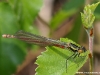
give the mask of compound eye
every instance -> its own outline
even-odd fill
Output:
[[[85,52],[86,52],[86,48],[83,46],[80,48]]]

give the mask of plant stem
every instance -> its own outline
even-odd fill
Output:
[[[90,75],[94,75],[92,74],[93,70],[93,41],[94,35],[93,28],[89,29],[88,28],[87,34],[88,32],[89,42],[89,48],[90,52],[89,57],[89,69],[91,73],[90,74]]]
[[[94,32],[93,28],[89,29],[88,31],[89,35],[88,33],[89,39],[89,49],[91,54],[93,55],[93,44]]]
[[[91,53],[89,55],[89,69],[91,73],[90,74],[90,75],[94,75],[92,74],[93,70],[93,57]]]

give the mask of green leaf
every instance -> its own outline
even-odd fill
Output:
[[[73,24],[72,30],[67,34],[67,38],[69,38],[74,41],[77,42],[78,42],[80,37],[79,38],[81,31],[82,24],[81,20],[81,16],[79,15],[78,15]],[[74,36],[74,37],[73,38],[73,36]]]
[[[71,11],[65,12],[67,11],[61,10],[52,18],[52,19],[50,23],[50,28],[53,30],[55,30],[64,20],[72,15],[74,11],[73,10]]]
[[[42,0],[29,0],[31,1],[25,0],[9,0],[9,3],[14,11],[18,20],[19,20],[19,25],[20,23],[21,28],[23,28],[23,30],[31,32],[37,32],[35,25],[33,25],[33,23],[36,18],[36,17],[38,14],[42,6],[43,2]]]
[[[81,13],[82,21],[85,28],[92,28],[93,27],[93,23],[95,19],[95,17],[93,13],[96,8],[100,2],[90,5],[85,6],[84,11],[85,12]]]
[[[80,9],[81,7],[84,3],[84,0],[78,1],[80,0],[74,0],[76,1],[71,0],[70,1],[66,1],[63,6],[62,9],[57,12],[53,17],[50,23],[50,27],[52,30],[56,30],[54,29],[59,28],[57,27],[63,23],[61,22],[63,22],[68,18],[72,16],[74,14],[79,11],[79,7]]]
[[[0,75],[9,75],[14,74],[18,65],[21,64],[24,59],[26,54],[25,47],[23,43],[18,41],[18,40],[15,41],[14,39],[10,39],[2,38],[1,36],[0,41]],[[9,4],[4,2],[0,2],[0,36],[6,33],[6,34],[10,33],[12,34],[16,32],[18,29],[19,31],[19,24],[17,23],[18,21],[14,13]]]
[[[19,24],[17,23],[18,21],[16,17],[17,16],[15,16],[13,11],[9,5],[10,4],[3,2],[5,3],[1,2],[0,5],[0,24],[1,32],[4,33],[2,32],[12,33],[12,34],[16,32],[18,29],[19,31]]]
[[[67,62],[66,64],[66,59],[72,55],[74,53],[72,52],[67,49],[63,49],[56,47],[46,47],[47,50],[46,51],[42,53],[43,54],[39,56],[36,62],[36,64],[38,64],[39,65],[37,69],[36,70],[36,75],[74,75],[83,65],[86,61],[88,57],[87,54],[88,54],[88,50],[85,54],[84,52],[80,57],[72,58],[70,58]],[[65,41],[71,43],[69,42],[76,44],[76,43],[68,39],[60,39],[65,42]],[[66,67],[67,64],[67,68]],[[67,70],[67,73],[66,71]]]
[[[94,13],[97,20],[98,18],[100,21],[100,4],[99,4],[96,9]]]
[[[72,10],[79,10],[79,9],[83,4],[84,6],[85,0],[68,0],[70,1],[66,1],[63,6],[63,9],[67,11]]]
[[[0,41],[2,44],[0,44],[0,75],[9,75],[14,74],[16,70],[18,65],[22,63],[25,57],[26,53],[21,47],[15,44],[13,40],[12,42],[14,43],[8,43],[3,41]]]

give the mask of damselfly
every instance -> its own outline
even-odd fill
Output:
[[[54,46],[59,47],[65,49],[67,48],[68,49],[73,52],[75,53],[73,54],[68,58],[67,57],[66,63],[67,61],[67,60],[73,56],[74,56],[74,59],[77,55],[78,56],[82,53],[86,52],[86,48],[82,46],[78,46],[75,44],[71,43],[63,42],[59,40],[55,40],[41,36],[29,33],[30,32],[19,31],[14,35],[8,35],[4,34],[3,37],[6,38],[15,38],[28,42],[26,43],[36,44],[42,46]]]

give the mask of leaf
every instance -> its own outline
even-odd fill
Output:
[[[94,13],[94,14],[97,20],[98,18],[100,21],[100,9],[99,11],[100,7],[100,3],[95,10]]]
[[[34,33],[38,31],[37,30],[36,27],[33,23],[37,16],[42,6],[43,2],[42,0],[29,0],[31,1],[25,0],[10,0],[8,1],[14,11],[16,16],[19,21],[19,23],[22,29],[23,27],[23,30],[28,31],[33,33],[34,31]]]
[[[0,48],[0,75],[9,75],[14,74],[18,65],[21,64],[25,57],[26,53],[25,51],[21,49],[21,47],[13,43],[9,43],[1,41],[0,42],[3,44],[0,44],[1,48],[0,46],[1,50]]]
[[[87,52],[82,54],[83,56],[84,54],[84,57],[80,57],[82,56],[74,58],[70,58],[67,62],[66,64],[66,59],[72,55],[74,53],[72,52],[67,49],[63,49],[56,47],[46,47],[47,50],[46,51],[42,53],[43,54],[39,56],[36,62],[37,65],[38,63],[38,66],[36,70],[36,75],[74,75],[83,65],[86,61],[88,57],[87,54],[88,54],[88,50]],[[67,42],[71,42],[75,44],[75,42],[70,41],[72,40],[64,39],[60,39],[65,42],[66,41]],[[67,64],[67,68],[66,67]],[[67,70],[67,73],[66,71]]]
[[[69,38],[74,41],[77,42],[78,42],[80,37],[79,38],[81,31],[82,24],[81,20],[81,16],[79,15],[78,15],[73,24],[74,24],[72,30],[67,34],[67,38]],[[74,36],[74,37],[73,38],[73,36]]]
[[[0,5],[0,28],[2,33],[7,32],[8,33],[12,33],[12,34],[16,32],[18,29],[19,31],[19,26],[17,22],[18,22],[17,18],[15,17],[17,16],[15,16],[13,11],[9,5],[10,4],[3,2],[5,3],[1,2]]]
[[[79,9],[83,4],[84,6],[85,0],[79,0],[81,1],[77,0],[74,1],[72,0],[65,2],[63,6],[63,9],[67,11],[72,10],[79,10]]]
[[[31,1],[25,0],[9,0],[6,2],[0,2],[0,35],[5,34],[13,34],[22,28],[27,31],[36,32],[36,28],[32,26],[33,22],[37,15],[42,5],[42,0],[29,0]],[[22,63],[26,55],[26,44],[20,41],[12,39],[1,38],[0,41],[0,75],[10,75],[14,74],[18,65]]]
[[[76,1],[71,0],[70,1],[66,2],[68,1],[65,2],[61,10],[58,11],[51,20],[50,24],[50,28],[53,30],[56,30],[54,29],[59,28],[57,27],[63,23],[61,22],[63,22],[68,18],[70,17],[78,11],[79,11],[79,8],[84,4],[84,0],[78,1],[80,0],[74,0]]]
[[[25,47],[23,43],[18,41],[18,40],[15,41],[14,39],[10,39],[2,38],[1,36],[0,41],[0,75],[10,75],[14,73],[15,73],[16,69],[19,64],[21,64],[24,59],[26,54]],[[10,33],[12,34],[18,30],[19,30],[19,24],[17,23],[18,21],[13,11],[9,5],[9,4],[4,2],[0,2],[0,35],[7,33],[7,34]]]
[[[67,11],[61,10],[60,10],[52,19],[50,23],[50,27],[53,31],[54,30],[66,19],[72,15],[74,11],[73,10],[71,11],[65,12]]]
[[[82,13],[81,14],[83,24],[86,29],[89,29],[93,27],[93,23],[95,19],[95,17],[93,13],[100,2],[97,2],[97,3],[90,5],[86,5],[84,8],[84,12]]]

